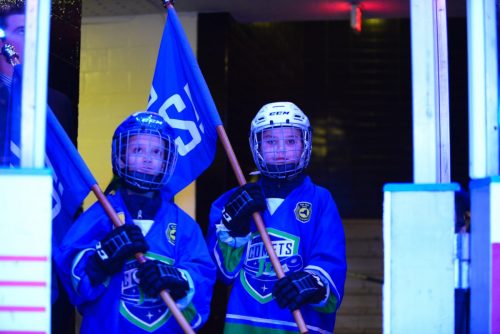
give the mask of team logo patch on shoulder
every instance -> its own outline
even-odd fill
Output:
[[[176,237],[176,225],[175,223],[171,223],[167,225],[166,236],[170,244],[175,245]]]
[[[312,212],[312,207],[311,203],[305,202],[298,202],[294,210],[295,216],[297,220],[303,223],[307,223],[310,219]]]

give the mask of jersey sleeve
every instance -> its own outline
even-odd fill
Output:
[[[318,221],[317,226],[312,236],[309,236],[311,240],[307,263],[305,270],[316,273],[324,282],[328,283],[328,298],[318,307],[324,312],[332,313],[336,311],[340,305],[343,297],[347,266],[346,262],[345,247],[345,235],[340,216],[335,203],[329,192],[323,188],[319,188],[322,193],[318,204]]]
[[[178,258],[175,265],[188,272],[191,279],[194,285],[194,294],[190,305],[183,309],[183,313],[193,313],[188,318],[192,318],[191,324],[193,329],[197,329],[207,321],[210,313],[210,308],[213,291],[213,287],[215,283],[216,268],[210,256],[201,230],[198,224],[180,209],[177,235],[178,241],[180,246],[178,252]]]
[[[101,294],[104,289],[102,285],[94,287],[91,284],[85,272],[85,266],[98,241],[112,229],[112,225],[105,213],[100,204],[94,204],[77,219],[65,236],[59,248],[59,251],[55,254],[54,259],[58,276],[66,290],[72,303],[76,306],[96,298]]]
[[[93,286],[89,277],[87,274],[85,269],[90,256],[94,256],[95,250],[91,248],[85,249],[78,253],[74,259],[71,270],[71,277],[70,277],[73,290],[78,296],[80,300],[85,301],[93,300],[98,298],[104,291],[109,283],[109,277],[102,283],[96,286]]]

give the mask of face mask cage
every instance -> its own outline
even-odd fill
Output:
[[[310,159],[312,143],[311,132],[310,128],[297,125],[292,125],[288,124],[272,124],[259,129],[252,130],[250,137],[250,144],[254,161],[257,167],[262,174],[270,178],[285,179],[293,178],[304,171],[308,164]]]
[[[119,133],[113,140],[113,169],[115,174],[122,178],[126,185],[135,190],[144,191],[158,190],[164,187],[168,182],[175,168],[177,157],[177,152],[175,143],[169,135],[163,135],[157,130],[149,130],[142,128],[138,130],[133,129]],[[130,165],[130,161],[141,160],[142,167],[138,168]],[[134,141],[138,138],[142,138],[140,148]]]

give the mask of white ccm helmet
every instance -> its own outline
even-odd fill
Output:
[[[293,177],[301,173],[307,166],[310,159],[312,147],[312,130],[307,116],[294,104],[290,102],[275,102],[264,105],[259,111],[252,121],[251,125],[249,142],[255,164],[261,173],[269,178],[285,179]],[[301,131],[302,151],[298,160],[281,164],[271,164],[265,162],[262,152],[262,135],[264,130],[275,129],[284,129],[287,128],[295,128]]]

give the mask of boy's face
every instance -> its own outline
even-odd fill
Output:
[[[6,19],[5,37],[5,41],[0,41],[0,47],[3,47],[4,44],[11,44],[19,56],[19,59],[22,64],[23,60],[24,47],[25,31],[25,15],[21,14],[8,15]],[[5,57],[2,57],[2,61],[6,62]]]
[[[278,128],[269,129],[263,131],[261,149],[263,159],[268,164],[275,165],[279,165],[299,162],[301,156],[303,151],[303,147],[302,134],[300,129],[289,127],[280,127]]]
[[[151,175],[157,175],[164,170],[165,148],[163,140],[158,135],[143,134],[139,134],[130,137],[128,142],[126,154],[127,168],[129,170]]]

